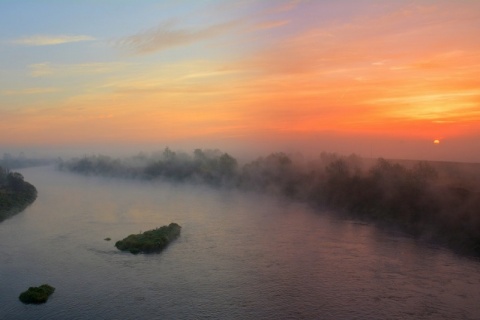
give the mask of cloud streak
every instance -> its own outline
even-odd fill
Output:
[[[87,35],[32,35],[34,36],[25,37],[17,39],[11,42],[16,45],[31,46],[44,46],[57,45],[61,44],[96,40],[95,38]]]
[[[295,8],[301,4],[302,0],[292,0],[285,3],[283,3],[279,6],[274,9],[273,11],[278,13],[279,12],[286,12],[294,10]]]
[[[102,63],[92,63],[70,64],[54,64],[45,62],[43,63],[38,63],[29,65],[30,72],[30,76],[35,77],[66,77],[82,75],[97,74],[104,74],[114,72],[119,70],[127,65],[126,63],[108,62]]]
[[[18,96],[29,95],[44,94],[55,93],[60,91],[60,89],[53,87],[37,87],[33,88],[29,88],[16,90],[4,90],[0,91],[0,95],[9,96]]]
[[[270,21],[264,22],[257,24],[256,28],[259,29],[271,29],[280,27],[288,25],[291,21],[289,20],[277,20],[275,21]]]
[[[203,40],[215,37],[226,33],[234,28],[239,24],[235,21],[223,23],[199,29],[175,29],[173,23],[162,23],[159,27],[125,37],[116,42],[117,46],[131,49],[137,54],[147,54],[165,50],[175,47],[187,45]]]

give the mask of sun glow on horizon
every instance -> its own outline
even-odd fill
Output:
[[[427,141],[441,132],[451,143],[451,138],[477,141],[480,136],[480,41],[480,2],[428,1],[411,2],[341,1],[269,1],[225,2],[167,1],[161,5],[139,0],[134,6],[116,4],[116,16],[111,15],[108,6],[99,6],[97,14],[105,18],[101,24],[76,18],[78,14],[90,14],[92,5],[60,6],[54,1],[48,0],[41,3],[43,12],[29,12],[40,21],[49,20],[41,29],[35,23],[18,25],[21,19],[14,19],[6,13],[19,11],[16,2],[7,3],[0,13],[0,24],[6,32],[0,37],[0,49],[6,58],[0,61],[0,145],[49,145],[87,143],[94,141],[107,143],[164,142],[201,138],[205,141],[245,137],[245,141],[274,139],[288,136],[289,140],[312,138],[327,132],[344,135]],[[71,17],[75,24],[70,26],[60,16]],[[50,15],[52,8],[63,14]]]

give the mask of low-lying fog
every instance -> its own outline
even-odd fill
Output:
[[[480,317],[477,303],[480,296],[480,264],[478,260],[459,256],[444,248],[389,229],[381,228],[349,218],[337,219],[335,215],[290,198],[199,183],[167,182],[161,180],[87,176],[57,170],[51,166],[20,169],[25,178],[38,188],[38,199],[26,210],[0,224],[0,247],[2,283],[0,290],[0,317],[6,319],[137,319],[141,318],[184,319],[280,319],[288,318],[361,319],[409,318],[424,319],[474,319]],[[118,251],[113,244],[127,235],[159,227],[174,221],[182,226],[181,235],[163,253],[150,255],[134,255]],[[27,288],[42,283],[53,285],[57,289],[44,306],[25,306],[18,301],[18,294]]]

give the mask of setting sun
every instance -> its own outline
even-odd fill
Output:
[[[480,319],[480,0],[174,0],[70,1],[0,0],[0,258],[0,319],[74,318],[79,319],[178,319],[393,318]],[[46,306],[23,306],[27,303],[44,303],[58,287]]]
[[[201,147],[235,152],[271,152],[281,150],[294,150],[304,154],[325,151],[398,158],[424,159],[430,158],[480,162],[480,150],[475,147],[480,136],[480,93],[478,75],[480,71],[480,1],[313,1],[291,0],[259,1],[141,1],[96,5],[89,1],[59,4],[52,0],[38,2],[2,1],[0,7],[0,53],[0,149],[13,152],[55,150],[103,150],[112,146],[129,150],[161,148],[165,146],[186,149]],[[441,140],[430,140],[440,133],[450,141],[433,155],[422,148],[425,141],[439,145]],[[98,19],[87,19],[94,10]]]

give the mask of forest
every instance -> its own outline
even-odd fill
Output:
[[[480,256],[480,165],[445,162],[374,159],[366,159],[355,155],[345,156],[323,152],[317,159],[306,159],[298,154],[274,153],[242,164],[229,154],[216,150],[195,149],[191,154],[175,152],[167,148],[162,152],[151,154],[141,153],[129,158],[112,158],[101,154],[59,162],[59,169],[87,175],[153,180],[159,179],[174,182],[186,182],[225,188],[239,189],[248,192],[260,192],[307,203],[316,208],[343,217],[358,219],[375,223],[382,227],[398,229],[415,237],[444,245],[458,252]]]

